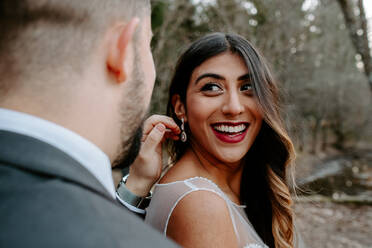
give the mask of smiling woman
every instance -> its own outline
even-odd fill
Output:
[[[175,163],[156,186],[151,204],[147,210],[146,221],[184,247],[247,247],[251,248],[266,247],[294,247],[294,235],[291,199],[286,180],[286,172],[287,166],[294,155],[292,144],[285,130],[279,115],[277,87],[263,58],[249,42],[239,35],[214,33],[195,41],[179,59],[169,92],[168,113],[187,133],[188,140],[169,140],[170,155]]]
[[[260,129],[262,120],[262,114],[258,106],[249,77],[249,72],[242,58],[228,51],[208,59],[193,71],[186,94],[186,107],[177,95],[173,95],[173,103],[175,112],[178,118],[183,115],[189,126],[194,147],[205,156],[211,155],[211,161],[215,158],[228,164],[239,162],[251,146],[257,135]],[[188,114],[185,113],[186,109]]]

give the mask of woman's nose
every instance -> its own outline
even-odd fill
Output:
[[[239,96],[237,92],[233,92],[227,95],[223,106],[222,109],[223,114],[227,115],[231,115],[233,116],[241,114],[244,110],[244,107]]]

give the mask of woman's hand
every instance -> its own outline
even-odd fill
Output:
[[[145,121],[143,130],[142,145],[138,156],[130,168],[129,176],[126,183],[126,187],[133,193],[139,196],[146,196],[155,182],[159,179],[162,169],[162,150],[161,144],[167,137],[175,140],[179,139],[178,135],[181,131],[172,118],[162,115],[152,115]]]

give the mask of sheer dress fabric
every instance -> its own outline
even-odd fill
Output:
[[[180,181],[163,184],[156,184],[155,187],[153,197],[149,206],[146,210],[147,213],[144,221],[160,231],[166,236],[168,223],[172,213],[179,201],[189,194],[196,191],[208,191],[218,195],[226,202],[233,225],[234,231],[238,241],[239,247],[244,248],[267,248],[258,235],[249,221],[244,211],[245,206],[236,204],[229,199],[217,185],[208,179],[201,177],[195,177]]]

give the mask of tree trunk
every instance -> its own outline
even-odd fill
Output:
[[[357,0],[357,6],[360,12],[359,16],[355,16],[352,5],[352,1],[348,0],[337,0],[340,6],[344,16],[346,26],[349,32],[350,37],[354,47],[355,47],[357,53],[361,55],[361,58],[364,65],[364,72],[367,78],[371,93],[372,93],[372,65],[371,52],[368,44],[368,28],[367,21],[363,4],[362,0]]]
[[[321,130],[322,132],[322,136],[321,151],[323,152],[327,149],[328,137],[328,127],[327,125],[323,125]]]
[[[312,132],[313,130],[312,135],[312,146],[310,152],[312,154],[316,154],[317,150],[318,142],[319,131],[320,125],[320,119],[317,118],[315,121],[315,122]]]

